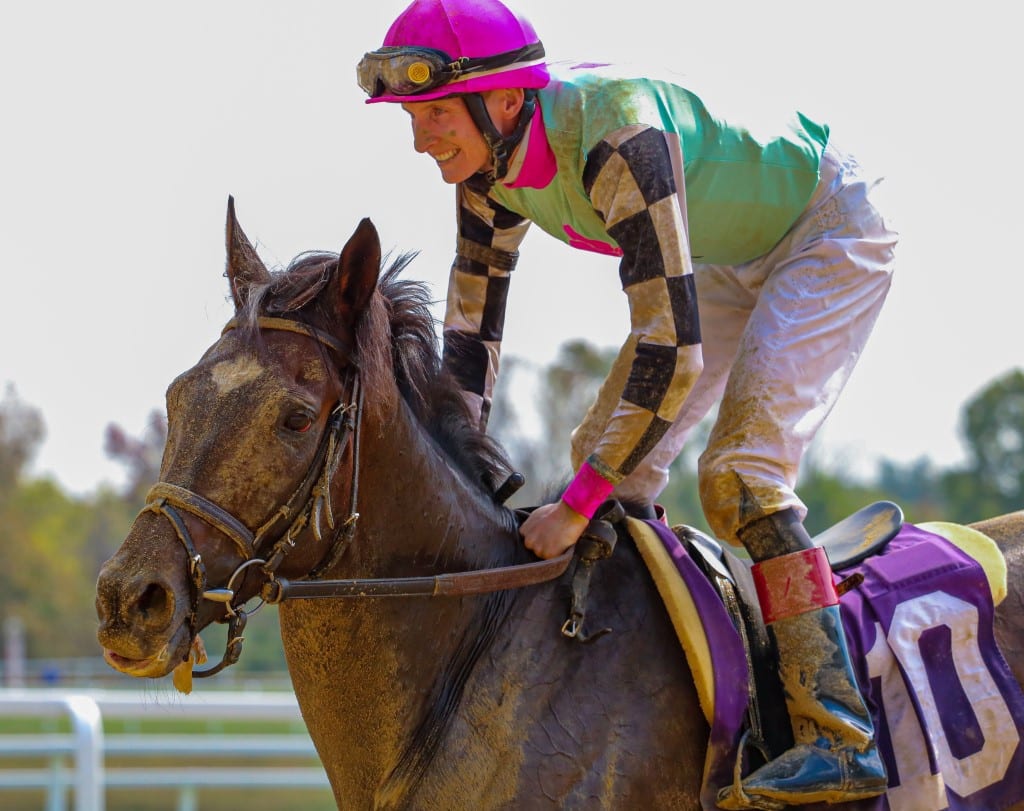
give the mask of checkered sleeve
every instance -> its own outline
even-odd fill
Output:
[[[624,251],[620,266],[620,280],[629,303],[631,332],[636,346],[623,391],[584,467],[591,469],[581,472],[592,479],[595,472],[608,484],[597,489],[607,491],[634,470],[667,431],[702,370],[701,337],[688,237],[673,170],[672,147],[662,131],[641,124],[611,132],[588,154],[583,183],[596,211],[602,216],[606,229]]]
[[[453,375],[474,412],[479,416],[481,428],[486,426],[499,367],[499,359],[510,276],[518,258],[518,248],[529,226],[529,221],[505,208],[485,194],[460,184],[457,191],[458,236],[455,260],[451,268],[444,325],[444,365]]]

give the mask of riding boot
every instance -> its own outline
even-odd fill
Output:
[[[775,808],[819,802],[837,803],[878,796],[887,789],[886,772],[875,743],[873,724],[855,678],[825,552],[815,547],[792,508],[756,519],[741,530],[739,536],[753,557],[760,604],[777,644],[780,676],[793,731],[794,746],[752,773],[740,784],[721,790],[718,800],[721,808]]]

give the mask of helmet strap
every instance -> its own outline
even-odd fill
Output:
[[[509,161],[516,146],[521,142],[527,126],[532,118],[536,108],[537,92],[535,88],[525,88],[523,105],[514,131],[506,137],[495,126],[487,110],[483,95],[479,93],[465,93],[463,97],[470,115],[481,133],[491,153],[492,161],[492,168],[484,173],[477,174],[485,180],[488,188],[507,174]]]

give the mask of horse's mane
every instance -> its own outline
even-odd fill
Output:
[[[478,427],[452,377],[443,368],[428,286],[421,281],[400,278],[400,274],[417,255],[404,252],[383,269],[372,301],[356,328],[356,358],[364,388],[369,392],[389,391],[383,376],[392,375],[398,391],[429,435],[438,443],[458,468],[492,495],[513,469],[502,448]],[[332,316],[326,311],[321,294],[336,276],[339,254],[318,251],[300,254],[283,270],[271,272],[268,281],[254,284],[248,291],[244,308],[237,318],[239,325],[256,339],[258,316],[287,313],[326,330],[332,330]]]

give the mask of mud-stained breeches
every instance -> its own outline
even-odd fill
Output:
[[[668,483],[668,469],[698,422],[719,402],[718,414],[699,464],[700,497],[711,529],[719,538],[737,544],[740,478],[767,513],[793,506],[802,519],[807,510],[794,491],[801,459],[844,387],[862,351],[889,290],[896,238],[870,199],[877,182],[865,180],[857,163],[830,146],[823,157],[819,184],[804,214],[769,254],[739,266],[695,265],[703,343],[704,369],[674,424],[640,466],[616,488],[617,497],[647,502],[655,500]]]

